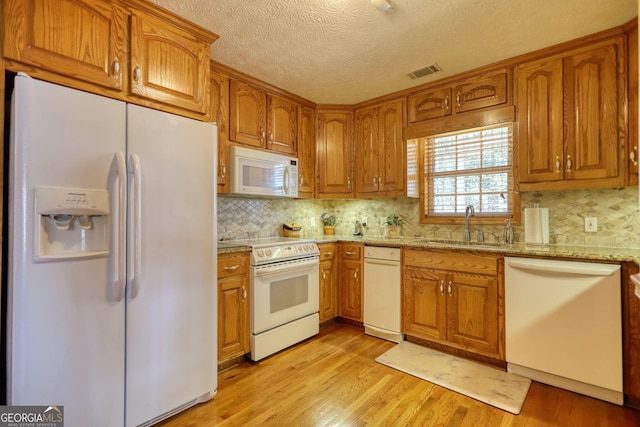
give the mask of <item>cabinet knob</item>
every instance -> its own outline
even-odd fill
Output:
[[[323,271],[322,274],[322,279],[325,280],[326,278],[326,272]]]
[[[226,175],[226,166],[223,162],[221,165],[221,176],[223,179]]]
[[[356,279],[357,281],[359,273],[359,269],[357,267],[354,273],[354,279]]]
[[[439,288],[441,295],[444,295],[444,282],[442,279],[440,282],[440,286]]]
[[[451,298],[452,294],[452,284],[450,280],[448,283],[448,289],[447,287],[448,293],[448,294]]]
[[[458,108],[459,108],[461,104],[460,103],[460,95],[459,91],[456,95],[456,103]]]
[[[377,186],[377,178],[375,175],[373,178],[373,185],[376,186]]]
[[[444,101],[445,107],[446,108],[444,109],[449,110],[449,97],[448,94],[445,98],[445,103]]]
[[[351,189],[351,181],[350,177],[347,177],[347,188],[350,189]]]
[[[247,296],[247,294],[246,287],[244,286],[242,287],[243,293],[243,301],[246,300]]]
[[[133,74],[133,78],[135,82],[140,82],[141,78],[141,68],[138,66],[137,65],[134,69]]]
[[[637,146],[635,146],[633,150],[630,153],[630,159],[634,166],[638,166],[637,155]]]
[[[570,155],[567,155],[567,172],[571,172],[572,164],[571,158]]]
[[[556,160],[555,164],[556,168],[556,172],[561,172],[560,168],[561,166],[560,157],[558,156],[556,156]]]
[[[115,80],[119,80],[120,72],[120,64],[118,58],[116,57],[113,62],[112,67],[112,75]]]
[[[265,136],[265,131],[263,127],[260,127],[260,141],[261,143],[264,142]]]

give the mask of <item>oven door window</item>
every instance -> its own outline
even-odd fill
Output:
[[[309,299],[309,279],[307,275],[275,281],[270,283],[270,313],[275,313],[303,304],[308,303]]]

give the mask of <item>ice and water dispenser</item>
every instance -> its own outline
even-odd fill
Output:
[[[95,190],[72,188],[52,188],[40,187],[35,189],[34,218],[35,239],[34,244],[34,257],[36,262],[54,261],[75,258],[108,256],[109,252],[110,222],[110,192],[105,190]]]

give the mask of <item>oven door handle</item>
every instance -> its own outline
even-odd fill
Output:
[[[287,263],[283,265],[274,265],[262,268],[263,269],[256,268],[255,272],[255,276],[266,276],[270,275],[279,274],[283,272],[287,272],[309,268],[319,264],[318,258],[314,258],[314,259],[306,261],[302,261],[291,264]]]

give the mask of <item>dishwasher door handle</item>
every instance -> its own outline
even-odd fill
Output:
[[[586,267],[580,266],[581,267],[565,265],[552,265],[545,263],[537,263],[529,261],[524,262],[516,261],[509,261],[509,266],[513,268],[524,270],[544,272],[552,272],[569,274],[587,276],[599,276],[603,277],[612,276],[615,272],[608,268],[599,268],[595,266]]]
[[[369,259],[365,258],[364,262],[369,264],[389,265],[390,266],[398,266],[400,265],[400,261],[389,260],[373,259]]]

